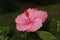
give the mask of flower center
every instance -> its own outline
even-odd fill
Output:
[[[27,11],[25,11],[25,14],[28,18],[30,24],[32,22],[29,16],[29,12]]]

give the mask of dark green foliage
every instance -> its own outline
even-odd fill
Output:
[[[8,40],[10,38],[6,35],[10,32],[10,30],[9,26],[3,25],[5,26],[1,26],[0,29],[0,40]]]
[[[8,36],[0,35],[0,40],[8,40],[9,37]]]
[[[10,30],[9,26],[4,26],[0,27],[0,34],[2,34],[7,35],[10,31]]]
[[[20,5],[17,1],[11,0],[0,0],[1,11],[2,10],[4,12],[14,12],[20,10]]]

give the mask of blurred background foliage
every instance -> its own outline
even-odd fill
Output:
[[[17,2],[13,0],[0,0],[0,5],[1,9],[0,10],[2,10],[4,12],[14,12],[19,10],[20,9],[20,5],[19,2]]]
[[[0,0],[0,40],[60,40],[60,0]],[[36,32],[30,33],[24,32],[20,32],[16,30],[15,25],[15,19],[17,15],[23,12],[25,12],[23,11],[29,8],[36,8],[40,10],[47,11],[48,15],[47,21],[44,23],[42,28]]]

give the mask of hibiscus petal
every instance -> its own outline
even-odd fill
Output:
[[[47,12],[43,11],[39,11],[35,12],[36,17],[37,17],[41,18],[43,23],[44,23],[47,17]]]
[[[33,23],[32,22],[32,26],[26,31],[28,32],[32,32],[36,31],[42,27],[42,20],[38,18],[36,19],[35,19]]]
[[[26,24],[28,22],[27,19],[25,19],[23,14],[20,15],[19,14],[15,20],[16,23],[22,24]]]
[[[29,12],[29,16],[31,20],[35,20],[33,19],[37,16],[35,16],[35,11],[36,13],[37,9],[30,9],[30,7],[27,11]]]
[[[29,16],[31,20],[35,20],[33,19],[38,18],[42,19],[43,24],[44,23],[47,17],[47,12],[43,11],[40,10],[40,11],[36,9],[28,9],[29,15],[31,16]]]
[[[19,31],[24,31],[30,28],[31,26],[31,24],[26,25],[16,24],[16,29]]]

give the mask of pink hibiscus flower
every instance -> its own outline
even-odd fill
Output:
[[[16,25],[16,29],[19,31],[20,31],[33,32],[34,32],[41,28],[43,23],[44,23],[47,17],[47,12],[35,9],[28,8],[30,9],[27,10],[23,13],[17,16],[16,20],[15,18]]]

